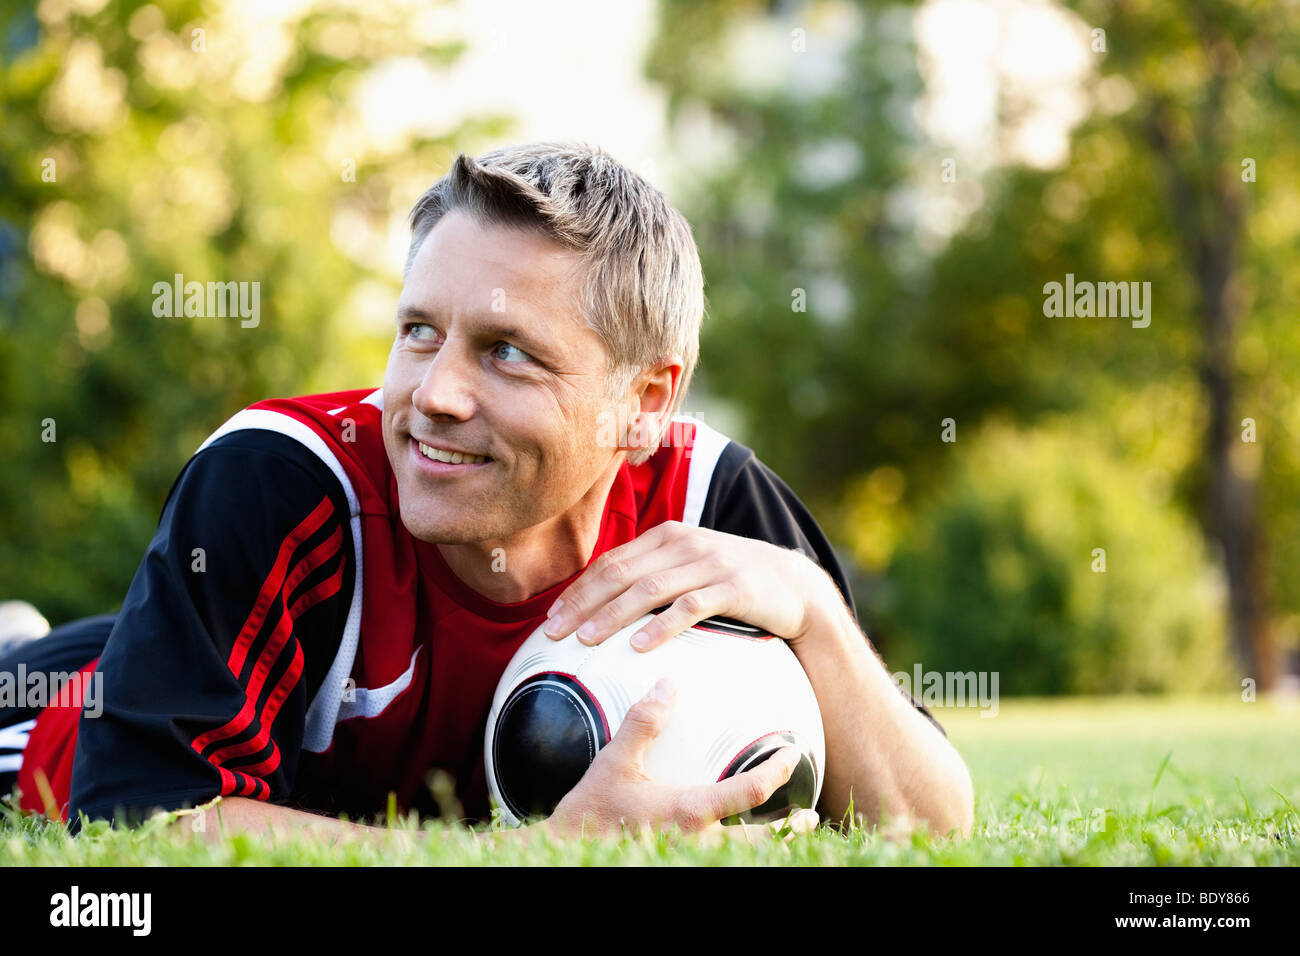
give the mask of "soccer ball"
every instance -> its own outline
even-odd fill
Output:
[[[629,639],[654,617],[648,614],[596,646],[582,645],[572,633],[559,641],[548,638],[540,628],[525,640],[505,669],[494,697],[485,733],[485,765],[490,795],[506,821],[515,826],[529,818],[549,815],[583,775],[598,752],[613,737],[630,707],[644,696],[660,677],[671,677],[679,690],[670,718],[645,755],[645,771],[655,780],[668,785],[689,786],[717,782],[756,766],[786,745],[797,745],[803,756],[789,780],[759,807],[724,822],[764,822],[783,818],[792,808],[814,808],[822,786],[825,756],[823,724],[814,692],[798,660],[783,640],[739,622],[712,617],[646,653],[632,648]]]

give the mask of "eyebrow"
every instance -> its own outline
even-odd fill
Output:
[[[547,348],[541,343],[515,326],[488,325],[475,330],[485,337],[512,339],[520,344],[531,354],[548,352]],[[436,319],[437,315],[417,305],[407,305],[398,309],[397,318],[398,322],[421,320],[430,321]]]

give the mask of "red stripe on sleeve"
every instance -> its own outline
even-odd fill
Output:
[[[294,593],[302,581],[333,558],[337,554],[342,541],[342,528],[336,528],[332,534],[299,562],[285,580],[282,592],[286,599]]]
[[[249,682],[245,689],[245,705],[237,715],[221,727],[206,732],[195,739],[192,743],[194,750],[201,752],[213,743],[239,734],[252,723],[256,704],[270,670],[291,635],[293,620],[292,612],[286,610],[281,616],[254,666]],[[290,577],[296,584],[338,553],[340,535],[329,538],[325,544],[334,543],[333,553],[322,556],[323,544],[300,562]],[[341,565],[334,576],[341,582],[342,570]],[[238,676],[239,670],[234,669],[232,660],[232,673]],[[283,600],[281,594],[277,592],[277,597]]]
[[[244,706],[236,717],[222,728],[207,733],[193,742],[194,749],[199,753],[213,742],[238,735],[253,723],[255,703],[271,669],[292,632],[294,619],[340,590],[343,577],[343,565],[330,576],[298,599],[282,616],[275,632],[260,656],[248,689]],[[281,759],[278,746],[270,738],[270,729],[281,708],[303,672],[304,660],[300,646],[295,640],[291,663],[272,690],[257,719],[258,729],[254,737],[241,743],[231,743],[209,755],[206,759],[225,774],[231,772],[224,767],[229,761],[260,752],[271,742],[271,754],[257,764],[239,769],[238,774],[260,775],[274,771]],[[267,784],[266,794],[257,798],[264,799],[270,794]]]
[[[323,525],[333,511],[334,506],[329,497],[325,496],[312,512],[282,541],[275,563],[265,579],[253,608],[245,622],[231,652],[228,662],[229,669],[237,675],[242,671],[246,656],[262,627],[270,608],[282,589],[291,559],[297,548]]]
[[[215,764],[223,765],[238,757],[259,753],[270,740],[270,728],[303,671],[304,662],[300,645],[294,642],[292,661],[273,689],[261,711],[256,735],[248,741],[228,745],[210,755],[208,759]],[[316,604],[334,595],[340,589],[342,580],[342,566],[332,576],[318,585],[293,604],[285,616],[290,622],[308,610]],[[279,763],[279,750],[272,741],[272,753],[257,765],[241,768],[244,772],[262,774],[274,770]]]
[[[295,617],[337,593],[341,588],[345,564],[285,609],[283,603],[306,578],[339,555],[343,537],[340,527],[298,562],[289,564],[299,547],[322,527],[335,508],[327,495],[282,542],[274,565],[264,580],[257,599],[236,640],[226,664],[237,679],[246,664],[247,656],[276,600],[284,607],[279,621],[258,656],[245,691],[245,701],[238,714],[221,727],[202,733],[190,743],[199,755],[212,744],[240,735],[257,720],[258,734],[243,744],[229,744],[206,758],[220,774],[222,795],[250,796],[263,801],[270,797],[270,785],[257,774],[273,771],[280,763],[279,749],[272,740],[272,754],[255,766],[232,770],[222,764],[266,748],[271,725],[304,670],[301,648],[294,642],[293,659],[258,714],[257,702],[275,663],[292,636]]]

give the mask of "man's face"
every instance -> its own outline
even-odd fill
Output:
[[[402,521],[414,537],[451,545],[503,539],[573,508],[609,467],[616,449],[599,439],[610,408],[605,381],[607,349],[575,310],[581,270],[576,254],[537,232],[484,224],[459,211],[446,215],[426,237],[410,269],[398,304],[397,333],[385,374],[383,424],[386,447],[397,481]],[[433,460],[441,452],[458,452],[477,457],[457,463]]]

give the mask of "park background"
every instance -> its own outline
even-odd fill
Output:
[[[906,3],[595,0],[440,2],[424,0],[5,0],[0,26],[0,599],[28,599],[55,624],[119,606],[177,472],[206,436],[241,406],[271,396],[379,385],[390,343],[411,205],[456,156],[518,141],[576,139],[598,144],[661,187],[695,227],[710,301],[690,411],[755,449],[811,507],[853,573],[862,623],[893,671],[998,672],[1004,697],[1061,698],[1066,710],[1012,710],[1000,720],[942,711],[977,774],[1005,776],[1028,808],[1059,741],[1042,736],[1054,725],[1088,752],[1071,778],[1094,789],[1078,810],[1086,834],[1120,802],[1097,779],[1116,767],[1114,740],[1143,722],[1168,734],[1137,743],[1129,787],[1181,766],[1191,794],[1202,772],[1218,796],[1279,811],[1295,858],[1298,711],[1287,708],[1300,668],[1300,148],[1300,10],[1295,2],[946,0]],[[189,281],[260,281],[261,321],[154,316],[152,285],[180,273]],[[1150,321],[1045,315],[1045,284],[1088,281],[1150,283]],[[1143,703],[1192,693],[1207,704],[1162,711]],[[1116,696],[1118,710],[1069,710],[1091,696]],[[994,753],[1000,728],[1025,746]],[[1241,739],[1213,735],[1252,719]]]

